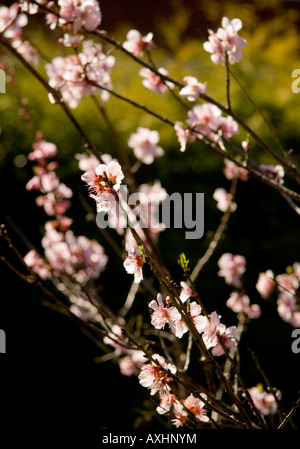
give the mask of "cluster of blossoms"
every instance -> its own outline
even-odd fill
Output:
[[[213,141],[220,142],[221,138],[228,140],[235,135],[239,133],[238,125],[232,118],[231,116],[222,117],[222,112],[216,105],[209,103],[206,103],[194,106],[188,113],[187,125],[195,131],[198,135],[207,137]]]
[[[213,312],[208,316],[201,315],[201,306],[194,301],[188,304],[188,313],[190,318],[198,332],[202,335],[203,340],[207,348],[208,349],[212,348],[212,354],[216,356],[220,356],[224,354],[223,345],[228,348],[234,347],[237,343],[235,339],[236,331],[236,326],[227,327],[220,322],[220,317],[217,312]],[[154,310],[151,319],[152,325],[157,329],[163,329],[167,323],[171,330],[176,337],[180,338],[189,330],[180,312],[175,307],[171,305],[171,301],[169,297],[166,298],[166,305],[164,302],[160,293],[159,293],[156,300],[152,300],[149,304],[149,307]],[[185,295],[187,291],[186,286],[184,289]]]
[[[178,427],[183,426],[188,417],[188,411],[192,413],[198,421],[208,422],[209,418],[204,409],[204,402],[190,394],[187,398],[181,401],[171,392],[171,385],[173,381],[172,375],[175,375],[177,371],[175,365],[166,362],[164,358],[158,354],[154,354],[152,357],[152,362],[143,366],[138,377],[141,385],[150,389],[150,394],[154,396],[157,392],[160,397],[160,404],[156,409],[159,414],[164,414],[171,411],[175,417],[172,421],[175,426]],[[207,397],[204,393],[200,396],[206,401]]]
[[[233,197],[231,193],[227,192],[224,188],[217,188],[214,192],[213,197],[217,202],[217,207],[220,211],[225,212],[229,210],[230,208],[231,212],[233,212],[237,209],[237,204],[233,201]]]
[[[82,51],[77,54],[64,57],[56,57],[50,63],[46,64],[46,69],[49,80],[49,85],[60,92],[64,101],[72,108],[76,108],[83,96],[92,96],[98,93],[103,101],[107,101],[109,97],[109,93],[106,89],[112,89],[112,84],[110,74],[115,62],[114,56],[103,53],[101,44],[88,40],[82,42]],[[55,102],[52,94],[48,94],[51,102]],[[65,38],[62,42],[69,45],[69,41]]]
[[[179,92],[180,96],[185,98],[185,97],[190,101],[196,101],[201,95],[206,93],[206,84],[201,83],[194,77],[190,76],[186,76],[183,80],[186,85],[186,86],[182,88]]]
[[[104,269],[107,262],[107,257],[104,253],[103,247],[96,242],[83,236],[76,237],[70,228],[72,220],[65,215],[71,204],[69,200],[72,196],[72,190],[61,182],[55,171],[58,167],[58,162],[48,160],[57,154],[57,148],[54,143],[43,140],[38,132],[38,139],[33,145],[33,151],[28,155],[28,159],[36,164],[34,168],[35,175],[26,185],[27,190],[36,190],[41,193],[36,200],[37,204],[44,207],[46,214],[54,218],[45,224],[45,234],[42,241],[46,262],[41,258],[35,250],[31,250],[25,257],[26,264],[43,279],[65,275],[72,277],[81,285],[85,285],[90,278],[97,278]]]
[[[254,404],[258,411],[263,415],[272,415],[277,413],[278,406],[277,401],[281,399],[281,393],[278,389],[275,394],[269,393],[263,390],[262,386],[260,385],[253,387],[248,390],[250,394]]]
[[[100,164],[93,170],[87,171],[80,177],[87,185],[90,193],[90,197],[96,201],[97,207],[97,212],[106,212],[116,213],[117,208],[116,205],[116,193],[119,189],[124,176],[123,172],[120,165],[117,161],[112,160],[107,164]]]
[[[284,168],[280,165],[269,165],[261,164],[259,167],[262,173],[264,174],[271,179],[275,181],[281,185],[284,183],[284,178],[283,180],[285,173]]]
[[[131,200],[134,199],[139,205],[133,210],[128,203],[127,189],[120,188],[124,175],[119,164],[116,160],[111,160],[109,155],[101,156],[109,163],[100,165],[95,156],[81,155],[77,155],[80,167],[83,171],[87,170],[81,177],[88,187],[90,192],[90,196],[96,201],[97,207],[97,212],[102,212],[108,215],[108,221],[110,226],[116,229],[119,234],[123,234],[126,227],[127,229],[125,235],[125,245],[127,252],[127,256],[124,262],[124,267],[129,274],[133,274],[135,282],[139,283],[143,278],[142,268],[144,263],[144,258],[136,241],[131,232],[130,227],[134,228],[139,237],[142,241],[146,241],[144,228],[147,227],[147,233],[154,242],[156,241],[159,233],[164,230],[164,225],[158,221],[158,210],[159,204],[167,197],[167,192],[162,187],[160,181],[155,181],[152,186],[148,184],[143,184],[138,187],[137,191],[132,195]],[[118,199],[116,199],[116,193],[118,193]],[[142,145],[141,141],[138,142]]]
[[[219,28],[215,34],[212,30],[209,30],[209,38],[203,45],[204,49],[211,54],[211,59],[213,63],[217,65],[220,63],[225,66],[227,57],[230,64],[234,64],[240,61],[242,57],[241,49],[245,47],[247,43],[246,40],[238,35],[238,31],[242,28],[242,24],[241,20],[236,18],[230,21],[227,17],[223,17],[222,22],[222,27]]]
[[[98,278],[99,274],[103,271],[107,263],[107,257],[104,253],[103,247],[94,240],[90,240],[84,236],[75,237],[71,229],[63,233],[56,230],[52,222],[46,223],[46,231],[42,241],[42,245],[44,249],[45,256],[54,270],[54,276],[58,277],[64,274],[71,276],[80,284],[84,285],[92,278]]]
[[[129,274],[133,274],[135,283],[140,283],[143,278],[143,273],[142,269],[144,262],[144,258],[139,249],[135,249],[132,245],[132,248],[127,242],[126,246],[127,256],[123,264],[125,269]]]
[[[218,263],[220,269],[218,273],[219,276],[224,277],[226,283],[235,287],[237,289],[231,293],[226,303],[226,304],[234,313],[242,313],[250,318],[250,319],[259,318],[261,314],[261,310],[259,304],[251,304],[249,296],[244,293],[243,288],[243,275],[246,269],[246,259],[240,255],[234,255],[230,253],[224,253],[219,260]]]
[[[237,166],[234,162],[229,160],[225,160],[224,163],[225,163],[224,172],[225,177],[229,180],[238,179],[245,182],[249,179],[249,173],[247,169]],[[243,148],[244,147],[248,147],[248,142],[244,141],[242,143]]]
[[[169,89],[173,89],[174,85],[172,82],[165,80],[164,76],[168,76],[169,71],[164,68],[159,68],[158,71],[162,76],[161,76],[147,68],[143,67],[145,68],[140,69],[139,74],[144,78],[142,84],[148,89],[159,94],[165,94]]]
[[[272,270],[268,270],[264,273],[260,273],[256,286],[257,290],[264,299],[268,299],[277,285],[278,296],[277,301],[277,308],[279,316],[285,321],[289,323],[297,329],[300,325],[300,311],[299,298],[300,276],[300,263],[295,262],[292,267],[289,267],[287,273],[280,274],[275,277]]]
[[[188,118],[186,122],[187,127],[182,126],[182,124],[177,121],[174,126],[180,145],[180,151],[184,152],[186,148],[187,143],[195,141],[197,137],[199,139],[207,138],[214,142],[218,143],[222,150],[224,149],[223,140],[228,140],[239,133],[238,125],[234,119],[230,116],[223,117],[221,110],[216,105],[209,103],[203,103],[205,104],[195,106],[190,110],[188,112]]]
[[[153,47],[153,33],[149,32],[146,36],[142,36],[140,32],[138,30],[132,29],[127,34],[126,38],[127,40],[123,43],[123,47],[129,52],[133,54],[133,55],[137,57],[141,57],[144,55],[144,51],[145,51],[149,52]]]
[[[60,26],[65,26],[71,24],[74,32],[80,32],[85,30],[90,32],[96,30],[99,25],[100,25],[102,17],[98,1],[96,0],[58,0],[60,18],[59,23]]]
[[[248,295],[243,294],[240,292],[235,291],[230,294],[230,296],[226,303],[227,307],[228,307],[233,311],[236,313],[242,313],[252,319],[254,318],[258,318],[261,314],[261,310],[259,305],[257,304],[250,304],[250,299]]]
[[[9,8],[4,6],[0,7],[0,33],[3,33],[3,36],[11,40],[13,46],[26,60],[31,62],[36,65],[39,63],[39,57],[38,59],[37,51],[31,44],[28,40],[22,40],[22,29],[28,24],[28,20],[27,15],[21,12],[22,10],[18,2],[14,2]],[[38,11],[36,6],[35,8],[31,9],[30,13],[34,13]],[[24,7],[23,10],[27,10]]]
[[[230,210],[232,212],[236,211],[237,205],[233,200],[233,195],[225,190],[226,189],[219,187],[214,192],[213,197],[217,202],[217,208],[223,212]],[[225,160],[225,166],[223,171],[225,176],[228,180],[240,179],[241,181],[245,182],[249,179],[249,174],[248,170],[242,167],[236,165],[233,161]],[[245,149],[248,148],[248,142],[244,141],[243,140],[242,145]]]
[[[155,157],[160,157],[164,155],[164,149],[157,145],[160,139],[158,131],[154,130],[150,130],[143,127],[139,127],[136,133],[132,133],[128,141],[128,146],[133,149],[134,155],[143,163],[148,165],[153,163]]]
[[[31,180],[27,182],[26,189],[30,191],[36,190],[42,193],[36,200],[37,205],[43,206],[45,211],[49,216],[53,216],[57,219],[59,226],[64,228],[69,227],[71,223],[71,219],[65,216],[66,211],[69,209],[71,204],[69,199],[72,197],[73,193],[71,189],[61,182],[55,171],[58,167],[58,161],[49,161],[49,159],[54,157],[57,152],[57,148],[54,143],[45,141],[38,132],[36,141],[33,145],[33,150],[28,156],[29,161],[35,162],[34,170],[35,174]]]
[[[230,253],[225,253],[219,258],[218,265],[220,269],[218,273],[219,277],[224,277],[225,281],[228,285],[232,285],[239,289],[242,287],[242,283],[243,275],[246,270],[246,260],[244,256],[238,255],[234,255]]]

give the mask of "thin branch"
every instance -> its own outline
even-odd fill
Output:
[[[227,110],[230,111],[231,111],[230,91],[230,73],[229,66],[228,55],[226,52],[226,90],[227,106]]]
[[[300,405],[300,397],[299,397],[296,402],[293,406],[289,413],[286,415],[284,419],[278,427],[278,429],[282,429],[286,427],[286,425],[290,422],[293,415],[297,412],[298,408]]]
[[[123,317],[128,313],[132,306],[139,288],[141,286],[137,283],[134,282],[136,281],[133,281],[130,289],[125,302],[123,306],[120,310],[119,313],[121,317]]]

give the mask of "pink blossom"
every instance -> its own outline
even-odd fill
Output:
[[[291,274],[285,273],[276,276],[276,283],[277,281],[279,291],[280,291],[284,293],[288,293],[294,295],[296,294],[296,290],[298,289],[299,285],[299,281],[295,275]]]
[[[247,45],[247,41],[238,35],[238,31],[242,28],[242,21],[239,19],[234,19],[230,21],[227,17],[222,17],[222,28],[219,28],[217,32],[217,36],[221,41],[228,56],[229,63],[234,64],[240,61],[242,57],[241,49]]]
[[[46,193],[45,195],[36,198],[36,202],[38,206],[43,206],[45,211],[49,216],[54,215],[52,216],[62,215],[68,210],[71,204],[68,198],[71,198],[73,194],[72,190],[68,188],[65,184],[59,183],[55,189]],[[46,187],[55,187],[55,176],[52,180],[52,185],[46,183]],[[43,175],[41,178],[41,186],[43,190]]]
[[[164,151],[161,147],[157,145],[159,140],[159,133],[155,130],[152,131],[146,128],[142,127],[138,127],[137,132],[132,134],[131,135],[128,141],[128,146],[133,149],[135,156],[139,159],[144,163],[148,165],[152,163],[155,157],[160,157],[164,155]]]
[[[244,257],[240,255],[234,255],[230,253],[224,253],[219,260],[218,263],[220,269],[218,275],[225,278],[225,282],[230,285],[234,285],[236,288],[240,288],[242,285],[242,276],[246,269],[246,261]]]
[[[116,198],[113,190],[106,189],[105,191],[101,192],[97,195],[90,194],[90,197],[94,199],[96,203],[96,209],[98,213],[104,213],[109,215],[109,217],[116,217],[118,216],[119,206],[116,201]]]
[[[122,328],[118,325],[117,324],[113,324],[110,330],[107,335],[102,339],[104,343],[113,347],[117,356],[123,355],[127,355],[128,350],[125,345],[124,347],[125,340],[122,332]]]
[[[69,47],[78,48],[82,42],[84,36],[72,35],[68,33],[65,33],[63,37],[58,40],[58,42],[66,47]]]
[[[204,49],[211,54],[211,60],[216,65],[220,63],[224,66],[226,62],[226,55],[230,64],[234,64],[240,61],[242,57],[241,49],[245,47],[247,43],[247,41],[239,36],[238,32],[242,27],[242,23],[240,19],[234,19],[230,21],[227,17],[223,17],[222,22],[222,27],[219,28],[215,34],[212,30],[209,30],[209,38],[203,45]]]
[[[215,139],[215,135],[218,129],[220,121],[221,114],[221,110],[216,106],[210,103],[206,103],[194,106],[188,113],[188,119],[186,122],[189,126],[199,133],[208,137]]]
[[[71,55],[66,58],[58,57],[54,58],[51,63],[46,64],[46,69],[49,80],[49,85],[61,93],[64,101],[72,108],[76,108],[85,92],[85,88],[89,88],[83,79],[84,77],[84,72],[79,57]],[[52,103],[56,103],[53,97],[50,93],[49,98]]]
[[[175,418],[176,419],[172,419],[172,423],[176,426],[174,427],[182,427],[185,422],[188,416],[188,414],[184,407],[183,406],[179,401],[176,401],[173,406],[173,411]]]
[[[194,77],[190,76],[186,76],[185,78],[184,76],[184,81],[186,84],[186,86],[182,88],[179,92],[180,96],[185,97],[190,101],[194,101],[198,99],[201,95],[201,94],[205,94],[206,90],[206,85],[202,83],[201,83]]]
[[[14,2],[9,8],[4,6],[0,7],[0,33],[4,32],[4,37],[11,39],[20,41],[22,32],[22,28],[28,24],[27,16],[24,14],[18,14],[19,6],[18,2]]]
[[[192,393],[184,400],[184,404],[187,409],[188,409],[194,414],[197,419],[203,422],[208,422],[209,420],[209,416],[208,418],[207,413],[204,409],[205,404],[204,403],[201,399],[197,398],[196,399]],[[203,399],[207,400],[207,395],[203,393],[200,395],[204,398]]]
[[[41,164],[41,163],[45,162],[46,159],[51,158],[56,155],[57,151],[57,148],[55,144],[51,142],[48,142],[44,140],[38,140],[32,146],[34,151],[30,153],[29,152],[28,159],[31,161],[36,161]]]
[[[136,254],[134,248],[129,247],[126,243],[126,248],[128,255],[123,264],[125,269],[129,274],[133,274],[134,276],[135,283],[140,283],[143,278],[143,276],[142,267],[144,263],[144,259],[143,256],[139,255]]]
[[[97,207],[97,212],[107,212],[116,215],[118,210],[118,206],[116,202],[115,192],[119,190],[122,181],[124,177],[120,164],[116,161],[112,161],[107,164],[101,164],[96,167],[95,171],[87,171],[80,177],[87,185],[90,192],[90,196],[96,201]]]
[[[157,299],[153,300],[149,303],[149,307],[153,309],[154,311],[151,317],[151,324],[157,329],[163,329],[167,323],[168,323],[171,328],[172,332],[175,334],[176,330],[175,325],[175,323],[171,317],[170,313],[170,311],[172,315],[172,309],[173,311],[174,307],[166,307],[163,301],[162,296],[159,292],[157,295]]]
[[[144,222],[153,238],[156,239],[157,234],[165,229],[165,225],[159,222],[159,205],[165,200],[167,196],[167,192],[161,185],[160,181],[155,180],[152,185],[146,183],[142,184],[138,187],[137,196],[139,203],[138,211],[142,221]],[[130,221],[131,219],[131,214],[129,213]]]
[[[290,323],[294,328],[300,327],[300,312],[299,305],[296,299],[296,291],[292,289],[293,290],[287,291],[279,287],[279,295],[277,301],[277,310],[280,317],[286,322]]]
[[[52,31],[53,30],[56,28],[58,21],[58,19],[56,15],[51,13],[47,13],[45,17],[46,19],[46,23]]]
[[[179,283],[181,284],[182,289],[180,294],[180,298],[183,303],[187,301],[190,297],[194,296],[193,290],[192,289],[189,285],[189,284],[183,281]]]
[[[80,154],[76,154],[75,157],[79,162],[78,163],[79,169],[85,172],[95,172],[99,164],[99,159],[93,154],[87,154],[84,153]],[[111,161],[107,161],[107,163],[109,162]],[[102,155],[101,158],[102,160]]]
[[[173,89],[174,85],[174,84],[169,81],[164,81],[164,77],[160,77],[159,75],[147,68],[142,68],[139,73],[144,79],[142,83],[146,88],[160,94],[165,94],[168,89]],[[158,71],[161,75],[165,76],[169,75],[167,70],[163,68],[159,68]]]
[[[38,196],[36,199],[36,204],[39,206],[43,206],[45,211],[47,215],[52,216],[56,216],[65,214],[65,212],[70,208],[71,202],[66,199],[60,197],[55,194],[59,191],[58,190],[57,188],[55,192],[50,192],[45,195]]]
[[[182,127],[179,121],[176,121],[174,127],[178,140],[180,144],[180,152],[184,152],[186,148],[186,144],[189,142],[193,142],[197,139],[193,133],[190,129]]]
[[[145,36],[142,36],[140,32],[134,29],[131,29],[127,34],[126,38],[128,39],[123,43],[123,47],[129,52],[133,54],[134,56],[139,57],[143,56],[145,50],[148,51],[153,47],[153,33],[149,33]]]
[[[259,167],[263,174],[264,174],[271,179],[277,182],[277,183],[281,185],[284,183],[284,179],[285,172],[282,166],[280,165],[269,165],[261,164]]]
[[[150,389],[150,394],[153,395],[158,392],[162,395],[169,392],[170,388],[168,384],[172,381],[172,377],[168,376],[168,374],[164,371],[170,371],[171,374],[175,374],[177,370],[175,366],[166,362],[164,358],[158,354],[154,354],[152,358],[157,362],[152,362],[143,366],[140,373],[138,377],[141,385],[145,387]]]
[[[223,212],[225,212],[230,209],[232,213],[236,210],[237,204],[233,201],[232,196],[232,195],[222,188],[217,188],[214,193],[213,197],[217,202],[217,208]]]
[[[167,198],[167,192],[162,186],[160,181],[159,180],[155,180],[152,185],[150,184],[145,184],[147,183],[141,184],[138,188],[139,198],[140,202],[143,206],[147,207],[151,204],[154,205],[158,205]]]
[[[250,298],[246,295],[244,295],[238,292],[232,292],[229,298],[226,303],[227,307],[228,307],[236,313],[243,313],[252,319],[258,318],[261,314],[261,310],[259,305],[257,304],[250,304]]]
[[[174,333],[177,338],[182,338],[182,337],[188,330],[188,328],[183,319],[179,311],[174,307],[172,307],[172,308],[169,312],[169,317],[173,320],[175,328],[175,329]]]
[[[116,191],[118,191],[124,177],[124,174],[120,165],[117,161],[112,161],[107,164],[102,164],[98,165],[95,171],[98,177],[99,181],[104,187],[111,188],[111,187]]]
[[[166,190],[162,187],[160,181],[155,181],[152,185],[148,184],[143,184],[139,186],[136,193],[130,196],[129,201],[127,197],[125,198],[121,197],[122,207],[126,213],[132,226],[142,240],[145,240],[144,228],[147,228],[150,235],[153,241],[157,241],[159,233],[165,229],[165,225],[159,222],[159,204],[166,198],[167,194]],[[120,217],[116,216],[117,222],[112,221],[112,227],[123,226],[123,228],[127,227],[127,222],[121,210]],[[136,247],[136,242],[130,232],[127,232],[125,239],[132,247]],[[135,207],[131,209],[130,205]]]
[[[190,303],[190,306],[189,313],[195,326],[199,333],[203,330],[203,317],[201,314],[201,306],[194,301]]]
[[[171,393],[168,391],[164,391],[160,396],[161,401],[159,406],[156,409],[157,413],[162,414],[164,414],[168,412],[172,406],[173,406],[178,402],[175,395]]]
[[[218,133],[226,140],[228,140],[235,135],[239,133],[238,125],[236,121],[230,116],[223,117],[223,115],[220,119],[218,127]]]
[[[35,176],[29,180],[26,185],[26,190],[30,191],[33,190],[40,190],[41,188],[41,180],[40,176]]]
[[[74,31],[83,31],[81,30],[94,31],[100,25],[102,17],[100,9],[97,0],[59,0],[58,4],[60,7],[60,16],[64,19],[66,23],[72,22]]]
[[[23,4],[24,8],[16,2],[9,7],[0,7],[0,33],[3,33],[4,37],[12,40],[11,44],[26,60],[36,65],[39,63],[39,59],[37,51],[31,44],[28,40],[22,42],[22,28],[26,26],[28,22],[27,15],[19,13],[20,7],[21,6],[21,11],[26,9],[25,1]]]
[[[262,298],[266,299],[270,296],[276,285],[276,283],[274,280],[274,274],[272,270],[268,270],[264,273],[260,273],[256,284],[256,288],[257,290],[260,294]]]
[[[237,346],[237,342],[235,338],[237,331],[237,330],[236,326],[231,326],[227,328],[226,328],[225,332],[219,334],[218,339],[218,344],[212,348],[212,354],[215,356],[220,356],[224,354],[224,351],[223,346],[224,346],[229,349],[233,347]]]
[[[277,413],[277,403],[276,399],[273,394],[265,392],[259,385],[260,388],[256,387],[253,387],[249,389],[248,390],[254,403],[254,404],[258,410],[262,415],[273,415]],[[276,393],[277,398],[280,399],[281,397],[281,392],[278,390]]]
[[[295,262],[293,265],[293,274],[300,282],[300,264],[299,262]]]
[[[107,262],[107,256],[105,255],[103,247],[93,240],[90,240],[84,236],[76,237],[70,229],[63,234],[54,229],[51,223],[47,223],[45,235],[42,240],[42,245],[44,249],[45,256],[54,270],[56,275],[59,276],[64,273],[72,276],[82,285],[86,284],[90,278],[97,278],[104,269]]]
[[[224,174],[227,179],[232,180],[238,178],[242,180],[243,181],[247,181],[249,176],[249,174],[248,170],[238,166],[232,161],[226,159],[224,162],[225,162]]]
[[[139,374],[141,368],[146,361],[146,359],[144,355],[144,352],[140,350],[127,350],[127,355],[126,355],[120,359],[119,364],[120,368],[120,372],[124,375],[128,376],[137,375]]]
[[[246,153],[248,152],[250,147],[249,140],[245,140],[241,142],[241,145],[243,149]]]
[[[245,310],[245,314],[251,319],[255,319],[260,317],[261,315],[261,309],[259,305],[257,304],[250,304]]]
[[[31,250],[25,255],[24,260],[24,262],[31,268],[33,272],[37,274],[44,280],[51,278],[51,273],[49,265],[47,265],[45,261],[39,256],[36,250]]]
[[[216,312],[212,312],[209,317],[205,316],[200,316],[201,320],[198,321],[198,331],[203,332],[202,337],[207,349],[209,349],[219,344],[217,333],[224,334],[226,330],[226,326],[220,322],[220,317]]]
[[[24,41],[19,40],[15,40],[12,45],[16,48],[17,52],[23,56],[25,60],[35,65],[38,65],[40,60],[37,49],[33,47],[29,41],[28,40]]]
[[[220,142],[221,137],[228,140],[239,132],[237,123],[230,116],[224,117],[222,116],[222,112],[216,105],[209,103],[206,103],[194,106],[188,113],[188,118],[186,121],[187,125],[201,135],[203,135],[216,142]]]
[[[115,58],[111,55],[107,57],[102,51],[102,46],[90,40],[82,43],[82,51],[76,55],[70,55],[65,58],[57,57],[45,66],[49,80],[49,85],[55,89],[60,91],[64,101],[72,108],[76,108],[83,96],[90,96],[99,93],[103,101],[107,101],[109,97],[109,93],[106,89],[111,89],[112,85],[110,76],[111,70],[115,62]],[[49,98],[52,103],[56,101],[50,93]],[[97,85],[92,85],[89,80]]]
[[[228,307],[236,313],[244,312],[246,308],[250,305],[250,298],[246,295],[241,294],[238,292],[232,292],[229,298],[226,303],[227,307]]]
[[[41,187],[41,191],[46,193],[49,192],[53,191],[59,187],[60,181],[55,172],[52,171],[47,173],[40,177]]]
[[[214,64],[217,65],[220,63],[224,66],[225,66],[226,58],[226,53],[225,48],[221,41],[218,37],[212,30],[208,30],[209,35],[208,40],[209,41],[204,42],[203,46],[205,51],[211,53],[211,59]]]
[[[20,4],[21,11],[27,12],[29,15],[36,14],[38,11],[39,6],[35,4],[28,0],[22,0],[19,2]],[[42,2],[44,1],[39,1],[40,4],[44,3]]]

